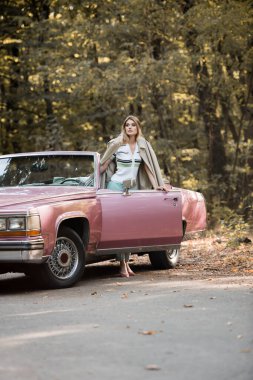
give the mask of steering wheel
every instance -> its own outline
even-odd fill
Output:
[[[72,178],[66,178],[68,179],[64,179],[64,180],[60,182],[60,184],[64,184],[66,182],[74,182],[78,184],[80,184],[80,180]]]

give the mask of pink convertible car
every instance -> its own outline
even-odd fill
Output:
[[[206,226],[206,210],[203,195],[197,192],[169,187],[168,192],[153,190],[129,190],[126,182],[126,189],[123,193],[100,188],[99,161],[100,157],[98,153],[90,152],[45,152],[16,154],[0,156],[0,273],[11,272],[23,272],[36,279],[42,286],[58,288],[68,287],[74,284],[82,277],[85,265],[115,257],[115,253],[130,252],[134,254],[148,254],[154,268],[166,269],[175,267],[178,261],[181,242],[185,234],[204,230]]]

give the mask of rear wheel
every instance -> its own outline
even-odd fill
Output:
[[[175,268],[178,262],[179,258],[180,250],[178,249],[167,249],[169,250],[154,252],[150,252],[149,254],[149,258],[152,265],[155,269],[168,269]]]
[[[77,233],[69,227],[63,227],[60,231],[52,254],[46,263],[38,266],[35,272],[36,280],[41,285],[48,288],[64,288],[72,286],[78,281],[79,281],[83,274],[85,266],[85,255],[83,242]]]

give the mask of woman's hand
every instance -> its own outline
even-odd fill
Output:
[[[171,187],[171,185],[169,184],[165,184],[161,186],[159,186],[154,190],[159,190],[167,192],[170,191]]]
[[[160,186],[155,189],[156,190],[166,191],[167,193],[167,190],[165,186]]]

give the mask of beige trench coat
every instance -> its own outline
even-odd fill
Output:
[[[155,189],[160,186],[164,186],[164,182],[161,175],[161,172],[157,158],[153,149],[148,141],[146,141],[144,137],[140,136],[137,141],[142,162],[139,168],[137,179],[137,185],[138,189]],[[106,161],[110,160],[107,170],[101,175],[101,188],[106,188],[109,181],[116,170],[116,164],[113,159],[113,155],[123,143],[122,142],[122,137],[121,135],[116,138],[110,141],[108,145],[107,149],[102,158],[100,164],[103,165]]]

